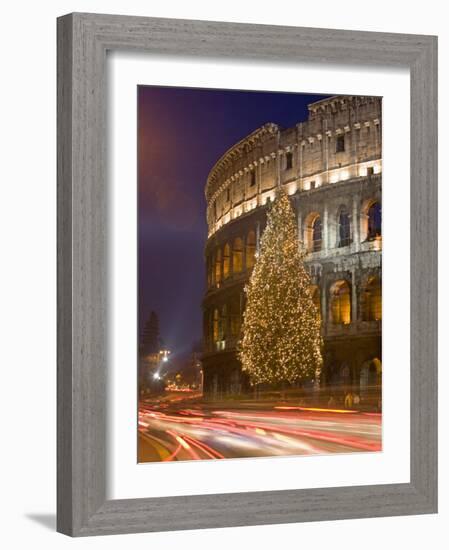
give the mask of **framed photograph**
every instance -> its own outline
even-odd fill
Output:
[[[437,37],[72,13],[58,19],[58,531],[74,536],[220,527],[428,513],[437,511],[437,51]]]
[[[324,95],[189,88],[140,86],[138,90],[138,119],[139,381],[138,462],[172,461],[381,451],[382,399],[381,323],[382,319],[381,264],[382,99],[378,97]],[[171,151],[174,143],[185,144],[176,149],[176,162]],[[156,135],[158,146],[151,145]]]

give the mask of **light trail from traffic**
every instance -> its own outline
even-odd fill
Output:
[[[198,402],[187,405],[185,401],[158,403],[140,403],[138,423],[139,437],[139,462],[199,460],[212,460],[230,458],[307,455],[360,452],[376,452],[382,450],[382,414],[360,412],[353,410],[330,409],[274,404],[248,403],[223,409],[211,403]]]

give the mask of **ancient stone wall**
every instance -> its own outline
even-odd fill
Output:
[[[309,105],[309,119],[283,131],[275,124],[266,124],[226,152],[212,169],[206,185],[208,236],[205,252],[208,286],[203,303],[204,319],[204,361],[205,387],[220,387],[224,391],[234,391],[243,384],[236,353],[244,308],[244,286],[250,275],[266,220],[266,203],[274,198],[276,188],[281,185],[290,196],[297,218],[298,236],[307,253],[306,262],[310,274],[314,300],[321,315],[325,365],[322,380],[330,384],[343,375],[346,384],[360,385],[366,377],[365,369],[381,365],[381,182],[382,160],[381,123],[381,99],[370,97],[341,96],[328,99]]]

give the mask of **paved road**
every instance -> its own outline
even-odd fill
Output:
[[[141,403],[139,407],[139,462],[235,458],[290,455],[303,455],[360,452],[372,452],[381,450],[381,414],[311,408],[282,403],[249,403],[233,405],[182,401],[175,403]]]

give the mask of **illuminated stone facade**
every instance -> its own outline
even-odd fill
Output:
[[[382,162],[381,99],[376,97],[338,96],[311,104],[307,120],[285,130],[272,123],[266,124],[235,145],[220,158],[210,172],[206,186],[208,237],[205,250],[207,274],[207,290],[203,301],[204,323],[204,348],[203,363],[205,392],[213,394],[238,393],[248,390],[248,382],[242,373],[235,349],[240,336],[244,304],[244,287],[253,266],[266,219],[266,204],[274,198],[277,186],[284,188],[290,197],[297,216],[298,232],[307,250],[306,263],[311,277],[314,300],[321,313],[324,363],[320,386],[351,388],[362,393],[379,384],[381,373],[381,196]]]

